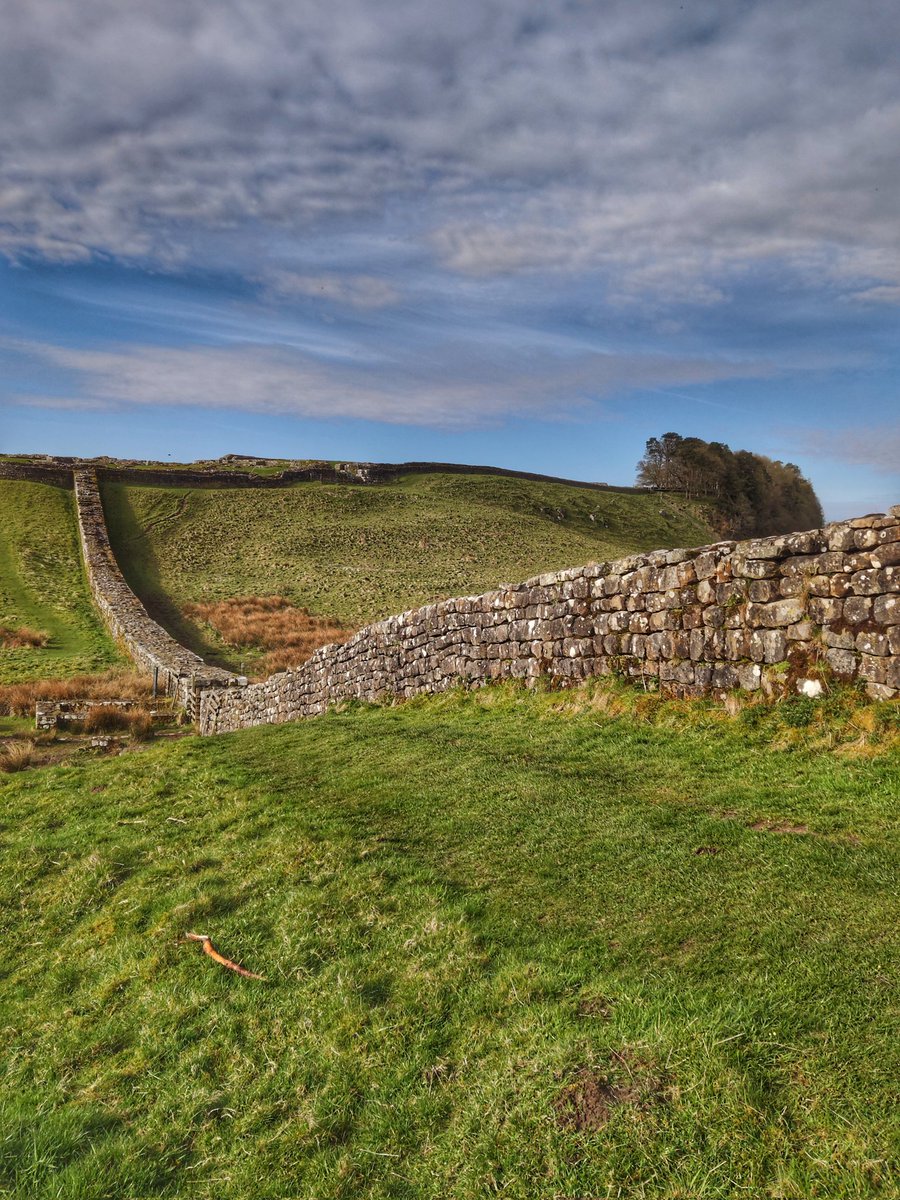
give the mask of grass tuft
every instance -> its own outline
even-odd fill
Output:
[[[7,740],[0,743],[0,772],[11,773],[23,770],[30,766],[34,755],[34,743],[29,740]]]
[[[29,648],[43,648],[50,642],[50,635],[43,631],[35,630],[27,626],[9,627],[11,626],[0,625],[0,648],[6,649]]]

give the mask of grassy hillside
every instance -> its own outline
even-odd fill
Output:
[[[17,682],[101,670],[120,661],[114,647],[105,634],[93,608],[81,562],[72,494],[61,489],[36,483],[0,480],[0,626],[26,625],[51,637],[46,647],[0,648],[0,683]]]
[[[900,961],[896,883],[900,759],[865,744],[840,755],[808,743],[800,704],[731,721],[705,707],[645,702],[654,719],[619,718],[607,692],[541,696],[503,688],[382,709],[355,708],[308,723],[177,745],[0,780],[0,1029],[0,1193],[23,1200],[175,1196],[269,1200],[609,1197],[729,1200],[736,1196],[859,1200],[900,1194],[900,1120],[894,1103],[900,1053],[895,981]],[[200,932],[267,981],[244,980],[206,958],[184,932]],[[860,714],[860,732],[891,719],[884,705]]]
[[[104,497],[114,550],[131,585],[179,636],[204,653],[212,652],[201,630],[178,617],[185,603],[240,595],[283,594],[311,611],[358,625],[438,598],[481,591],[543,571],[657,547],[701,544],[714,538],[700,506],[681,497],[609,493],[496,476],[408,475],[395,484],[375,487],[311,484],[276,490],[174,490],[106,485]]]

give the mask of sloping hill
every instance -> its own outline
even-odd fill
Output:
[[[50,636],[46,647],[0,648],[0,683],[20,682],[101,670],[121,660],[95,612],[82,569],[72,495],[63,489],[38,483],[0,480],[0,626],[25,625]]]
[[[701,505],[678,496],[593,491],[563,484],[488,475],[410,474],[393,483],[365,486],[308,483],[277,490],[172,489],[105,484],[104,499],[113,547],[128,581],[158,618],[197,651],[215,657],[218,648],[207,630],[184,619],[185,604],[243,595],[283,595],[314,613],[358,625],[440,598],[484,591],[504,581],[517,581],[539,572],[655,548],[703,544],[715,538]]]

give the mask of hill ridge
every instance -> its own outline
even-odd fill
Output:
[[[604,482],[577,480],[546,474],[482,464],[447,463],[427,460],[392,463],[347,461],[334,463],[322,461],[285,469],[273,475],[219,469],[192,464],[173,464],[102,458],[11,456],[0,460],[0,478],[25,479],[71,486],[72,472],[82,469],[96,470],[99,480],[145,486],[228,487],[281,487],[307,481],[353,484],[377,484],[393,482],[404,474],[459,474],[492,475],[601,491],[628,494],[645,494],[654,490],[647,487],[609,484]],[[253,459],[254,463],[277,463],[285,460]],[[234,461],[236,456],[229,456],[228,461]]]

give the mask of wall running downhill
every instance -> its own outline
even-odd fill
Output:
[[[659,551],[547,575],[478,596],[453,599],[395,616],[361,630],[345,645],[323,647],[304,665],[245,688],[204,691],[200,705],[200,731],[209,734],[317,715],[333,703],[354,697],[370,701],[510,678],[531,680],[548,675],[572,684],[593,675],[620,673],[684,697],[739,689],[777,693],[823,676],[864,681],[871,696],[887,699],[900,696],[900,505],[887,514],[865,517],[806,532],[684,550]]]
[[[78,469],[73,473],[80,539],[91,592],[109,630],[140,669],[156,676],[160,693],[170,695],[194,719],[198,714],[197,697],[202,689],[224,688],[237,682],[237,677],[227,671],[207,665],[199,656],[179,644],[151,617],[124,579],[111,549],[96,474],[92,469]]]

